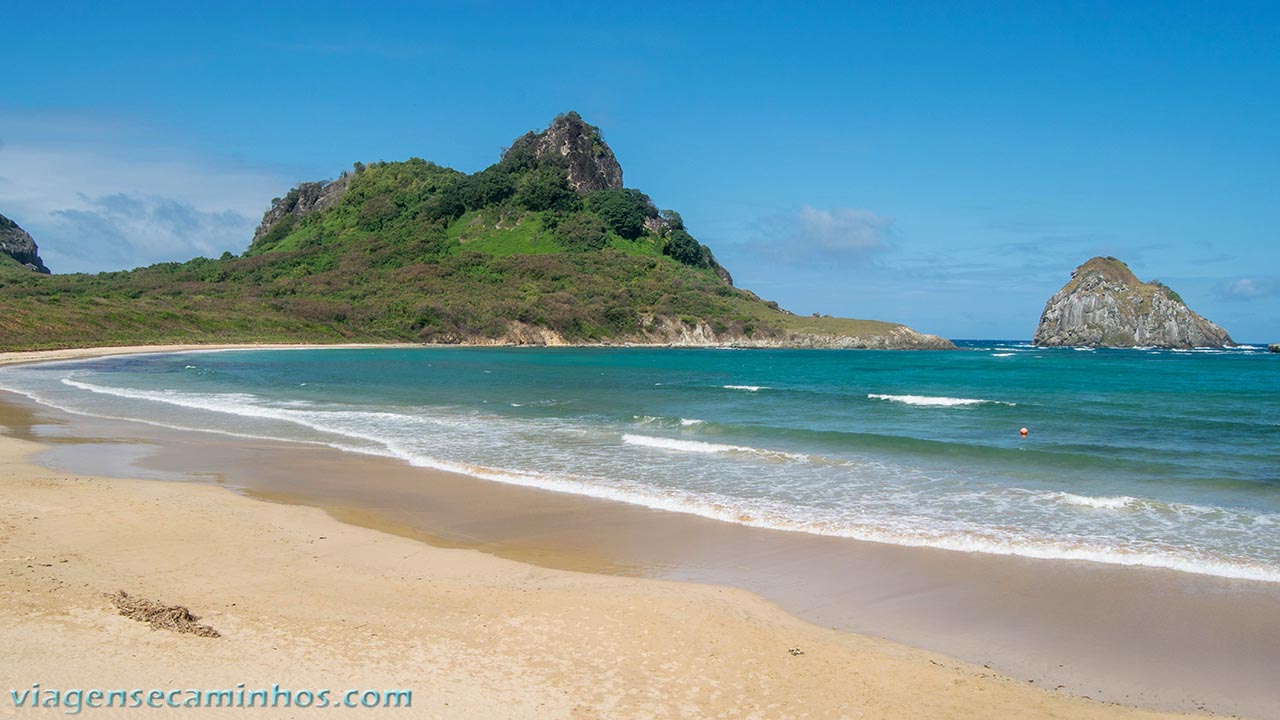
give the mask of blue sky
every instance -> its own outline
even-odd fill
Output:
[[[0,210],[31,231],[54,271],[94,271],[243,250],[268,203],[298,181],[333,177],[353,162],[423,157],[470,172],[491,164],[509,140],[571,108],[599,126],[623,165],[626,184],[681,212],[694,235],[711,246],[740,284],[797,312],[891,319],[951,337],[1030,338],[1045,300],[1092,255],[1116,255],[1144,279],[1160,279],[1243,342],[1280,342],[1280,3],[1137,2],[509,4],[216,3],[198,10],[165,4],[8,4],[0,63]]]

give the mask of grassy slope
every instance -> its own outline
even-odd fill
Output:
[[[430,217],[443,192],[466,175],[418,160],[401,163],[379,163],[354,176],[344,200],[327,210],[284,222],[241,256],[161,264],[126,272],[48,276],[32,273],[12,261],[0,263],[0,349],[11,350],[93,345],[246,341],[401,341],[462,342],[501,338],[515,323],[548,328],[575,342],[635,337],[645,316],[661,315],[747,337],[775,337],[792,331],[839,335],[881,333],[896,326],[890,323],[794,317],[722,281],[711,268],[684,265],[663,254],[664,238],[648,233],[629,241],[610,231],[601,250],[567,252],[550,226],[565,219],[564,212],[530,211],[507,199],[449,218]]]

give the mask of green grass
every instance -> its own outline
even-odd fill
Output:
[[[814,318],[810,316],[784,315],[781,324],[784,329],[791,332],[820,335],[845,336],[860,336],[883,335],[900,326],[898,324],[880,321],[827,317]]]
[[[550,231],[543,228],[542,213],[523,212],[503,214],[483,211],[469,211],[448,227],[448,237],[458,243],[459,249],[485,253],[497,256],[505,256],[517,254],[543,254],[564,252]]]
[[[651,234],[646,234],[633,241],[621,237],[610,231],[609,236],[608,247],[626,255],[631,256],[662,257],[663,240]]]

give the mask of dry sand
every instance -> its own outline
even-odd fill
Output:
[[[257,501],[210,485],[94,477],[47,470],[27,459],[42,446],[27,440],[0,436],[0,662],[5,690],[91,688],[268,688],[274,683],[293,689],[403,688],[413,691],[412,709],[348,710],[339,716],[462,718],[1136,718],[1181,717],[1095,702],[1033,687],[979,667],[879,639],[828,630],[801,621],[751,593],[729,588],[546,569],[469,550],[444,548],[340,522],[318,509]],[[137,597],[187,607],[222,637],[202,637],[159,630],[120,615],[107,595],[122,590]],[[335,716],[329,710],[83,710],[90,717],[184,716],[188,713],[261,717]],[[0,701],[0,715],[62,717],[64,709],[16,710],[8,697]]]

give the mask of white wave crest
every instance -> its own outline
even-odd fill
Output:
[[[1063,492],[1055,495],[1056,499],[1066,504],[1101,509],[1123,509],[1132,507],[1139,501],[1135,498],[1128,496],[1098,497],[1077,495]]]
[[[807,456],[793,453],[742,446],[691,440],[684,440],[643,435],[625,434],[621,437],[625,444],[683,452],[708,454],[717,453],[739,453],[755,455],[770,458],[803,461],[808,460]]]
[[[876,399],[902,403],[915,406],[932,407],[949,407],[988,404],[995,404],[1015,407],[1016,403],[983,399],[959,398],[930,396],[910,395],[867,394],[868,399]]]
[[[767,386],[743,385],[723,385],[723,389],[739,390],[751,392],[757,392],[761,390],[771,389]]]
[[[651,425],[663,427],[689,427],[704,424],[706,421],[699,419],[677,418],[643,415],[633,415],[632,418],[635,424],[640,425]]]

